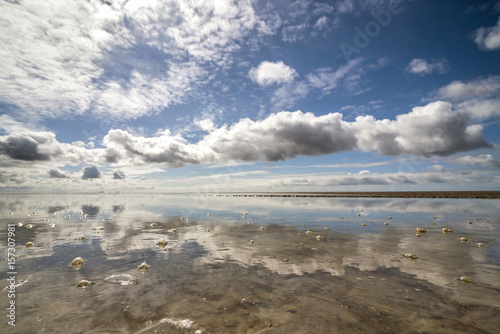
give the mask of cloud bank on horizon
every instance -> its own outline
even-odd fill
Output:
[[[500,46],[500,1],[447,1],[431,5],[409,0],[374,0],[338,1],[288,0],[276,4],[258,0],[232,1],[131,0],[101,1],[59,1],[1,2],[1,31],[0,94],[0,190],[121,190],[184,190],[241,191],[254,189],[292,191],[297,190],[464,189],[497,189],[499,161],[500,72],[497,63]],[[424,18],[430,23],[424,28],[416,25]],[[447,31],[440,23],[444,22],[455,28]]]

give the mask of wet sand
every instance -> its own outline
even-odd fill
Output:
[[[497,228],[500,204],[490,200],[397,199],[271,198],[197,198],[190,196],[107,196],[3,198],[0,219],[2,226],[12,222],[24,222],[17,230],[18,277],[24,283],[17,287],[18,317],[15,329],[0,322],[1,333],[394,333],[498,333],[500,329],[500,238]],[[106,283],[105,278],[117,274],[131,274],[138,282],[127,286]],[[68,264],[79,255],[87,261],[77,271]],[[74,287],[83,278],[96,283],[86,288]],[[151,267],[143,272],[137,269],[144,261]],[[0,305],[8,305],[4,291],[0,297]],[[423,228],[427,231],[417,238],[415,228]],[[405,258],[406,253],[416,254],[417,260]],[[2,231],[0,243],[5,248],[5,232]],[[5,283],[5,260],[0,273]],[[28,240],[35,244],[30,249],[23,246]],[[453,229],[453,233],[442,233],[442,227]],[[467,276],[471,282],[460,281],[461,276]],[[160,240],[167,241],[163,248],[157,244]],[[32,223],[35,227],[27,229],[25,223]]]

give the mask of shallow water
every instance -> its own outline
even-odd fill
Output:
[[[0,195],[0,243],[3,251],[0,266],[1,289],[8,285],[7,238],[8,224],[23,223],[15,231],[16,267],[16,327],[7,325],[8,289],[0,295],[0,309],[5,310],[0,327],[3,333],[500,333],[500,234],[498,229],[500,201],[486,199],[295,198],[270,198],[180,195],[114,195]],[[86,260],[79,269],[69,265],[78,256]],[[75,287],[82,279],[96,283],[85,287]],[[129,284],[112,283],[126,278],[136,280]],[[419,238],[415,236],[417,227],[427,229]],[[416,261],[405,257],[406,253],[416,254]],[[150,269],[137,270],[144,261]],[[453,233],[442,233],[443,227],[451,228]],[[34,247],[24,247],[28,241],[34,242]],[[463,275],[469,279],[469,283],[459,280]],[[166,245],[157,245],[163,239]]]

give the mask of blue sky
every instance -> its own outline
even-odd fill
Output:
[[[365,0],[193,1],[170,0],[66,1],[16,1],[1,2],[0,127],[0,190],[7,191],[163,191],[168,192],[279,191],[499,190],[500,47],[500,1]]]

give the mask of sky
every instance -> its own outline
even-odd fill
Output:
[[[500,2],[475,0],[295,0],[86,0],[7,0],[0,3],[0,192],[133,192],[223,192],[500,190]]]

